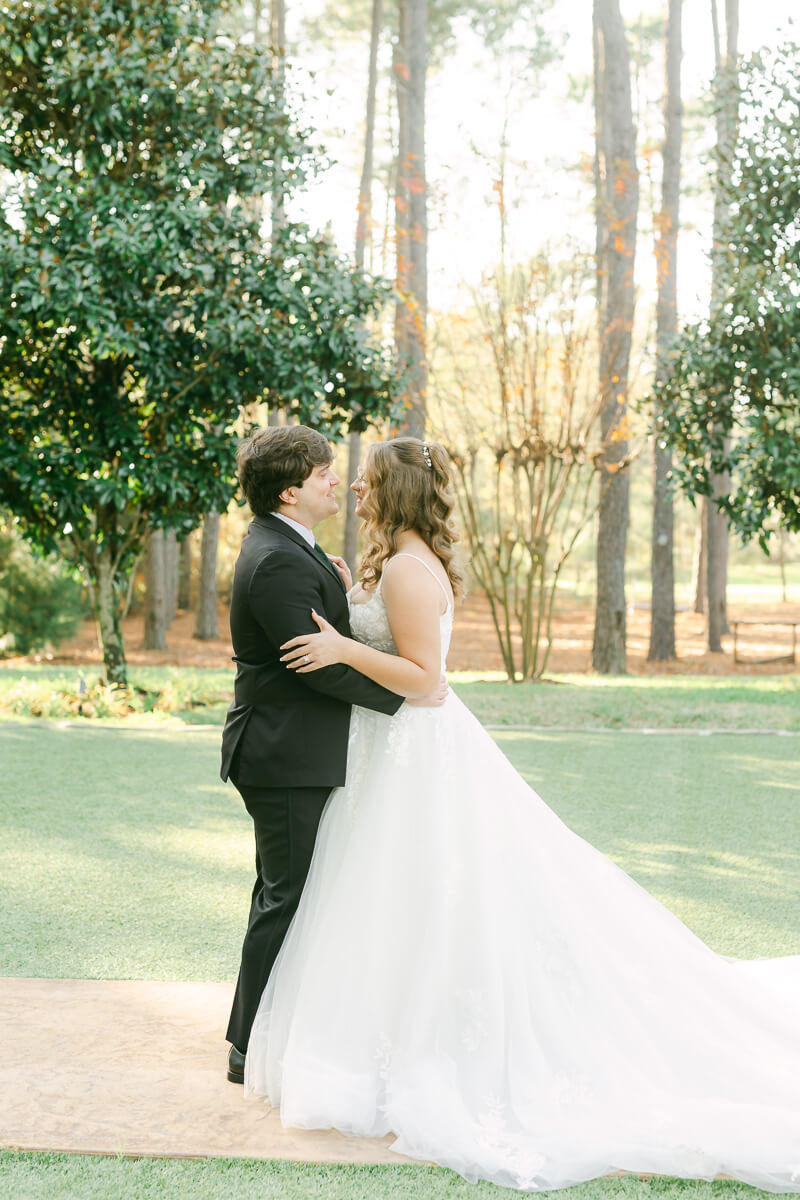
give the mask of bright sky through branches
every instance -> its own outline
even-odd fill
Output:
[[[572,238],[593,249],[591,161],[593,150],[591,0],[556,0],[551,21],[554,37],[564,46],[557,62],[541,74],[538,95],[530,96],[513,76],[514,64],[495,64],[466,24],[442,66],[429,73],[427,131],[430,229],[429,254],[431,308],[457,306],[462,283],[474,284],[498,254],[495,181],[500,137],[507,117],[508,155],[506,186],[512,256],[522,258],[547,243]],[[338,42],[335,48],[303,46],[298,65],[315,72],[310,112],[335,163],[308,193],[303,212],[314,225],[330,223],[343,250],[352,250],[362,145],[368,33],[361,42]],[[712,120],[691,111],[706,92],[714,69],[710,0],[684,0],[683,91],[687,106],[680,262],[682,317],[697,315],[707,304],[711,195],[702,188],[708,150],[713,144]],[[654,49],[654,65],[634,80],[634,102],[639,118],[638,150],[643,171],[638,274],[645,294],[653,289],[655,276],[648,191],[657,202],[660,186],[661,89],[663,76],[663,49]],[[741,0],[739,49],[746,55],[765,44],[774,45],[789,33],[800,39],[800,27],[790,22],[798,0]],[[376,148],[377,181],[373,193],[376,240],[381,243],[385,216],[391,218],[382,181],[389,158],[387,74],[390,50],[385,44]],[[628,26],[664,11],[662,0],[622,0]],[[390,243],[385,255],[377,245],[373,268],[392,270]],[[306,0],[299,10],[307,16],[321,8],[321,0]],[[298,7],[289,5],[290,41],[297,30]],[[703,137],[690,136],[693,121]],[[721,21],[724,17],[724,0],[718,0]],[[583,87],[583,99],[569,98]]]

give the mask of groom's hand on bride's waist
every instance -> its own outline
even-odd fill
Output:
[[[428,695],[424,697],[416,699],[408,699],[407,703],[414,706],[425,707],[438,707],[442,705],[446,699],[449,692],[449,688],[446,677],[443,673],[436,688]]]

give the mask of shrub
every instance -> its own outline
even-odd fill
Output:
[[[221,722],[231,697],[233,680],[232,672],[162,668],[134,669],[130,688],[125,689],[106,684],[101,677],[75,666],[64,669],[30,666],[19,673],[12,670],[0,671],[0,715],[57,720],[79,718],[134,718],[137,723],[166,723],[188,719],[192,723]]]
[[[24,655],[58,643],[72,636],[85,613],[81,585],[59,560],[52,556],[44,558],[36,555],[10,524],[0,522],[0,656],[12,653]]]

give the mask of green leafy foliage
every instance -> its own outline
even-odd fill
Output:
[[[0,11],[0,164],[9,172],[0,225],[0,421],[0,494],[29,537],[46,550],[60,548],[86,569],[106,618],[100,627],[115,636],[108,606],[152,527],[170,526],[186,533],[209,511],[225,509],[234,491],[235,425],[244,407],[265,400],[334,435],[350,424],[362,428],[391,405],[395,387],[392,363],[365,331],[387,290],[347,266],[328,239],[287,223],[268,251],[261,235],[262,198],[279,175],[285,193],[300,185],[313,166],[306,134],[265,49],[234,42],[220,30],[223,8],[209,0],[169,0],[157,7],[128,0],[28,0]]]
[[[43,558],[36,556],[11,525],[0,523],[0,655],[11,653],[26,655],[50,645],[54,646],[73,635],[85,612],[81,585],[54,556]]]
[[[0,676],[0,716],[56,719],[78,717],[89,719],[124,719],[131,723],[222,723],[233,695],[233,674],[231,670],[195,669],[165,667],[131,669],[128,688],[109,687],[88,665],[80,667],[44,666],[6,667]]]
[[[745,67],[740,109],[742,118],[729,195],[730,212],[722,245],[717,247],[721,284],[708,320],[685,327],[664,364],[663,381],[656,387],[656,435],[672,444],[676,452],[674,480],[691,498],[711,494],[711,475],[732,472],[732,492],[718,501],[743,539],[757,537],[765,550],[771,517],[792,531],[800,531],[800,343],[797,338],[800,297],[800,46],[786,45],[774,53],[756,55]]]

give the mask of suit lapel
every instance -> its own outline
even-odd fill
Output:
[[[345,593],[346,591],[343,580],[336,569],[330,561],[323,562],[303,536],[283,521],[273,516],[269,516],[264,518],[256,517],[254,523],[259,524],[286,537],[305,551],[318,567],[323,570],[327,570],[335,579]]]

